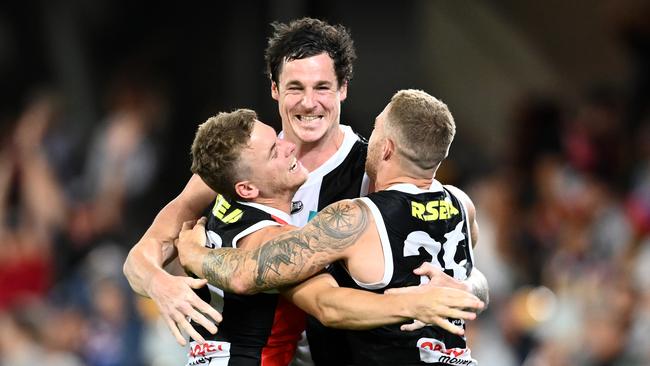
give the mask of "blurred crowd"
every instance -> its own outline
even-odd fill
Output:
[[[621,32],[621,39],[632,57],[632,81],[622,89],[600,84],[591,87],[575,100],[554,95],[527,95],[512,108],[508,134],[509,147],[504,159],[487,176],[469,183],[479,213],[480,241],[476,252],[478,267],[483,269],[490,283],[492,301],[486,314],[481,315],[469,335],[475,357],[485,365],[519,365],[532,366],[555,365],[650,365],[650,359],[650,178],[650,23],[646,16],[644,21],[631,24]]]
[[[484,269],[490,283],[492,301],[487,315],[482,315],[474,334],[470,335],[477,357],[488,365],[648,365],[650,361],[650,275],[647,265],[650,255],[650,116],[646,111],[643,119],[627,126],[624,98],[609,90],[597,89],[588,93],[578,105],[567,106],[547,98],[529,97],[513,114],[512,150],[510,162],[489,176],[472,184],[472,192],[478,208],[481,231],[477,254],[478,267]]]
[[[485,366],[597,365],[650,365],[650,163],[650,27],[647,22],[623,35],[634,65],[632,82],[623,88],[600,85],[591,87],[575,100],[552,94],[530,94],[511,107],[510,129],[502,132],[510,143],[502,161],[475,170],[488,173],[473,177],[473,167],[466,168],[454,161],[454,154],[463,149],[462,141],[454,144],[452,154],[441,171],[443,182],[458,184],[467,191],[477,205],[480,234],[475,260],[490,282],[491,307],[469,326],[469,341],[474,357]],[[34,90],[25,100],[17,117],[0,124],[0,366],[17,366],[38,364],[58,366],[182,365],[187,350],[177,345],[150,301],[133,295],[122,274],[122,264],[129,249],[144,232],[162,203],[171,200],[177,192],[160,192],[159,181],[165,178],[163,161],[168,115],[173,103],[154,85],[127,75],[116,78],[106,92],[104,115],[90,133],[69,127],[66,96],[55,88]],[[445,181],[445,171],[460,171],[463,181]],[[190,148],[181,146],[174,152],[184,154]]]
[[[122,273],[122,264],[130,247],[144,231],[152,217],[143,213],[155,212],[156,208],[144,209],[160,175],[160,133],[164,128],[166,101],[159,92],[130,78],[118,77],[107,93],[105,117],[86,138],[66,127],[66,100],[54,90],[37,90],[29,97],[17,119],[4,124],[0,136],[0,294],[0,365],[14,366],[39,364],[52,365],[171,365],[185,354],[183,348],[168,345],[175,343],[167,331],[158,325],[155,310],[150,303],[134,298]]]

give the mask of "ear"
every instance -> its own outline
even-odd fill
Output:
[[[391,158],[395,151],[395,143],[392,139],[388,138],[385,138],[382,150],[382,160],[388,160]]]
[[[345,100],[347,97],[347,89],[348,83],[346,82],[339,88],[338,93],[339,91],[339,98],[341,102]]]
[[[271,95],[273,99],[277,101],[279,97],[279,90],[277,85],[276,82],[272,81],[271,84]]]
[[[253,184],[249,181],[242,181],[235,183],[235,191],[242,199],[247,200],[251,200],[259,196],[259,189]]]

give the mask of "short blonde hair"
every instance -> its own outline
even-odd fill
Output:
[[[401,155],[421,169],[426,170],[432,169],[438,166],[440,162],[446,158],[449,148],[454,137],[456,128],[454,120],[446,104],[425,92],[420,90],[407,89],[399,91],[392,97],[384,126],[387,136],[394,138],[396,143],[396,148]]]

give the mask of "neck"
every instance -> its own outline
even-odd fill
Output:
[[[290,215],[292,199],[295,192],[290,195],[279,195],[276,197],[258,197],[250,201],[255,203],[260,204],[277,209],[286,213]]]
[[[378,182],[375,183],[375,191],[379,191],[384,190],[394,185],[399,184],[412,184],[423,190],[429,189],[432,183],[433,179],[431,178],[427,179],[423,178],[415,178],[409,177],[403,176],[405,177],[395,177],[391,179],[386,180],[382,180],[378,178]]]
[[[343,142],[345,134],[341,128],[337,126],[338,127],[326,136],[319,140],[314,142],[306,143],[301,142],[296,139],[293,139],[296,144],[296,156],[303,166],[310,172],[316,170],[338,151]]]
[[[429,189],[435,176],[435,171],[421,175],[415,175],[397,167],[399,166],[387,165],[380,168],[377,174],[377,179],[375,183],[375,191],[384,190],[395,184],[412,184],[421,189]]]

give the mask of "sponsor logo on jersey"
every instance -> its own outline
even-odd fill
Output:
[[[424,221],[444,220],[452,218],[454,216],[459,214],[459,210],[450,202],[445,200],[435,200],[433,201],[429,201],[424,203],[412,201],[411,204],[411,215],[414,217]]]
[[[189,349],[187,366],[206,365],[210,364],[213,365],[227,365],[230,357],[230,343],[218,341],[207,341],[202,345],[195,342],[190,342],[190,347]]]
[[[290,210],[291,215],[295,214],[303,210],[304,205],[302,201],[293,201],[291,207],[291,212]]]
[[[451,365],[463,365],[478,366],[477,361],[473,359],[469,348],[453,348],[447,349],[444,343],[434,338],[420,338],[417,343],[421,361],[428,363],[441,363]]]
[[[218,194],[212,212],[213,215],[220,220],[225,223],[232,223],[236,222],[241,219],[243,213],[241,209],[234,208],[236,209],[231,210],[231,205],[222,195]]]

